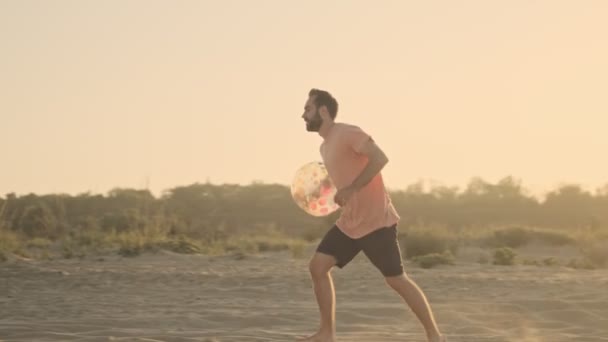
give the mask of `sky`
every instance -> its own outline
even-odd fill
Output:
[[[90,1],[0,0],[0,194],[105,193],[114,188],[148,189],[157,195],[174,187],[206,182],[249,184],[253,182],[289,184],[299,166],[319,159],[320,136],[306,131],[301,115],[310,88],[329,90],[339,102],[338,121],[357,125],[372,136],[390,159],[383,172],[387,188],[401,189],[418,182],[464,187],[476,176],[493,183],[511,175],[533,193],[542,194],[564,184],[578,184],[590,190],[608,185],[608,0],[414,1],[336,1],[232,0],[200,1],[116,0]]]

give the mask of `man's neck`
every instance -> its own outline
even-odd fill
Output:
[[[335,124],[333,121],[324,121],[320,128],[318,132],[320,136],[324,139],[326,139],[329,134],[330,130],[332,129]]]

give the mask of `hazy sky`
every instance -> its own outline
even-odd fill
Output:
[[[552,189],[565,182],[580,184],[592,190],[608,182],[608,1],[512,1],[352,1],[300,1],[268,0],[164,1],[100,0],[48,1],[0,0],[0,197],[7,193],[105,193],[114,187],[149,188],[156,194],[173,187],[201,182],[248,184],[253,181],[289,183],[300,164],[319,159],[320,136],[306,132],[301,116],[309,88],[329,89],[339,100],[338,120],[358,125],[371,134],[391,159],[384,172],[388,188],[398,189],[425,179],[452,186],[464,186],[475,176],[494,183],[509,174],[521,180],[524,186],[536,192]]]

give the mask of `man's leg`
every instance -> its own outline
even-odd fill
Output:
[[[439,331],[429,304],[422,290],[405,274],[402,261],[402,257],[397,237],[398,232],[396,226],[391,226],[376,231],[361,239],[361,244],[364,252],[369,259],[381,272],[384,276],[387,284],[401,296],[420,321],[424,328],[429,342],[442,342],[446,341]]]
[[[360,251],[354,241],[341,232],[337,226],[333,226],[327,233],[319,245],[309,264],[309,269],[313,284],[314,293],[319,307],[320,317],[320,326],[319,330],[316,334],[298,341],[321,342],[335,342],[335,291],[330,271],[334,266],[343,267]]]
[[[404,300],[417,317],[423,326],[426,332],[427,338],[429,342],[441,342],[445,341],[444,337],[441,334],[434,318],[430,305],[421,289],[417,286],[415,282],[408,277],[404,272],[403,274],[395,276],[385,277],[387,284],[399,294]]]
[[[320,314],[320,327],[317,333],[299,341],[332,342],[335,340],[335,291],[330,271],[336,263],[336,259],[333,256],[316,252],[309,264],[309,268],[313,284],[313,288]]]

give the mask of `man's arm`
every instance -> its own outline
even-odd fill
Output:
[[[388,158],[376,143],[370,138],[362,147],[360,152],[369,158],[366,166],[359,175],[350,186],[356,191],[357,191],[369,183],[384,167],[388,162]]]

